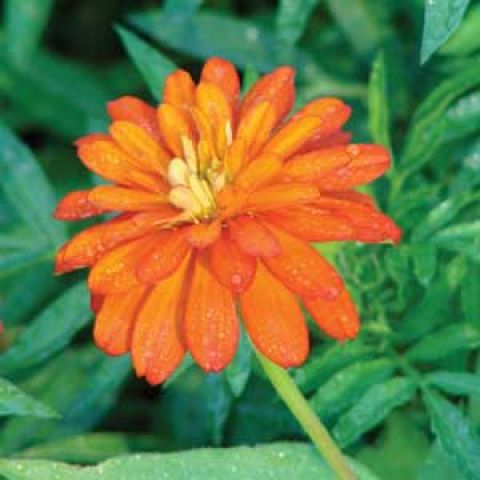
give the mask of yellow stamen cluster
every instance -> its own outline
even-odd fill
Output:
[[[173,158],[168,165],[167,178],[172,188],[169,193],[169,201],[176,207],[181,209],[196,222],[213,218],[217,210],[215,195],[224,187],[226,182],[223,170],[223,161],[219,159],[207,141],[200,140],[196,146],[188,136],[181,136],[183,156]],[[232,142],[232,130],[230,122],[226,122],[224,135],[228,147]]]

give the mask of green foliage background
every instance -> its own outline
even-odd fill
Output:
[[[356,142],[373,141],[392,148],[395,167],[369,189],[379,203],[406,231],[401,246],[342,244],[318,246],[343,273],[361,311],[363,326],[359,339],[339,346],[312,328],[313,352],[305,366],[290,372],[349,457],[360,479],[417,480],[480,479],[480,188],[480,3],[466,0],[386,0],[237,0],[97,1],[89,0],[5,0],[0,36],[0,316],[5,328],[0,337],[0,478],[9,480],[166,479],[328,479],[333,477],[263,377],[245,337],[234,363],[220,375],[204,375],[188,361],[168,384],[154,389],[133,378],[128,358],[110,358],[95,349],[90,338],[91,320],[83,272],[56,279],[52,274],[53,251],[79,226],[64,226],[50,218],[56,202],[67,190],[85,188],[97,182],[75,160],[72,139],[107,126],[105,101],[127,93],[159,100],[164,78],[177,64],[197,74],[205,57],[221,55],[238,64],[247,83],[281,63],[297,66],[298,104],[321,95],[339,95],[355,107],[349,126]],[[96,465],[100,465],[79,469],[66,464]]]

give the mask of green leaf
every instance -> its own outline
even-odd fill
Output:
[[[169,15],[191,16],[197,11],[202,4],[204,0],[165,0],[163,8],[163,12]]]
[[[472,5],[472,8],[467,13],[463,21],[458,29],[441,49],[440,52],[443,55],[469,55],[480,49],[480,38],[478,34],[480,27],[480,5]]]
[[[117,398],[120,389],[131,370],[130,358],[126,356],[114,358],[109,357],[92,346],[82,350],[69,350],[50,361],[20,386],[37,399],[49,405],[62,415],[60,420],[39,420],[16,417],[8,420],[0,431],[0,450],[4,455],[32,445],[81,433],[92,429],[112,406]]]
[[[369,113],[368,117],[370,133],[374,142],[383,145],[391,150],[391,145],[389,129],[389,105],[387,93],[387,80],[385,55],[382,50],[377,56],[373,64],[368,85],[368,107]]]
[[[164,83],[166,76],[176,69],[176,65],[163,55],[156,49],[141,39],[133,33],[117,25],[116,30],[128,54],[145,80],[153,96],[157,100],[161,100],[163,96]]]
[[[252,347],[244,330],[242,332],[236,354],[233,360],[225,370],[225,375],[228,382],[233,393],[238,398],[243,392],[250,376],[252,369],[252,353],[253,355]]]
[[[26,458],[35,458],[69,462],[79,464],[94,464],[108,459],[112,457],[139,451],[142,452],[164,450],[166,446],[155,435],[143,435],[116,433],[92,433],[88,434],[76,436],[46,443],[26,449],[16,454],[17,457]]]
[[[9,58],[18,65],[23,65],[28,62],[39,41],[41,35],[49,18],[53,4],[53,0],[6,0],[5,5],[5,24]]]
[[[136,13],[128,17],[129,21],[133,26],[157,41],[182,53],[203,59],[216,55],[228,59],[235,64],[241,67],[251,66],[262,72],[273,69],[277,66],[277,38],[270,30],[250,21],[229,16],[204,9],[192,17],[176,17],[174,21],[161,10],[154,10],[144,13]],[[305,64],[311,60],[309,55],[297,49],[294,52],[295,64],[301,73]]]
[[[480,375],[464,372],[436,371],[437,372],[430,373],[425,376],[425,379],[429,385],[433,386],[451,394],[458,395],[480,395]]]
[[[336,343],[324,351],[313,351],[310,355],[309,361],[302,366],[293,370],[292,374],[295,381],[303,392],[309,393],[317,388],[336,372],[356,362],[357,362],[375,357],[375,350],[370,346],[365,345],[358,339],[354,341],[343,343]]]
[[[462,322],[457,322],[446,326],[429,335],[415,344],[407,351],[406,355],[410,361],[429,362],[435,361],[449,356],[459,352],[477,348],[480,344],[480,331],[470,324]]]
[[[26,369],[42,362],[63,348],[81,328],[85,326],[91,317],[88,292],[84,282],[72,287],[49,305],[39,314],[23,332],[19,339],[5,352],[0,355],[0,373],[7,374]]]
[[[54,418],[58,417],[58,414],[45,404],[36,400],[17,387],[6,379],[0,378],[0,416],[16,415],[17,416],[30,416],[42,418]]]
[[[440,445],[450,460],[468,480],[478,480],[480,477],[480,441],[473,428],[467,419],[457,407],[439,395],[432,392],[424,395],[424,400],[430,415],[432,431],[434,432]]]
[[[415,392],[415,386],[409,379],[402,377],[396,377],[375,385],[370,388],[355,402],[354,406],[339,418],[332,432],[339,444],[344,448],[350,445],[356,441],[365,433],[383,421],[390,413],[394,409],[408,402],[413,396]]]
[[[480,220],[469,223],[464,223],[453,225],[442,230],[436,233],[432,238],[432,242],[441,245],[455,244],[456,241],[472,240],[476,239],[480,237]]]
[[[420,57],[421,64],[425,63],[435,51],[443,45],[459,26],[469,4],[469,0],[428,0],[425,4],[424,28],[423,32]]]
[[[320,387],[310,400],[311,405],[321,418],[330,418],[336,415],[356,401],[358,397],[368,390],[372,386],[382,382],[392,376],[395,369],[395,365],[391,360],[385,359],[378,359],[364,362],[359,362],[340,371],[333,375],[325,384]]]
[[[423,464],[419,470],[417,475],[416,480],[440,480],[465,479],[449,459],[437,441],[435,441],[430,451],[424,460]]]
[[[319,0],[281,0],[277,9],[276,18],[276,35],[283,48],[289,49],[295,45],[302,35],[305,29],[308,20],[313,10],[317,4]]]
[[[280,443],[255,447],[241,447],[226,449],[203,449],[174,453],[125,456],[110,460],[95,467],[80,468],[63,464],[39,460],[33,461],[0,459],[0,473],[10,480],[51,480],[55,478],[73,480],[112,480],[127,479],[148,480],[156,478],[173,479],[218,480],[248,480],[261,477],[279,480],[309,480],[316,478],[323,480],[334,480],[334,476],[313,447],[294,443]],[[358,480],[379,480],[373,474],[356,462],[349,460],[350,465],[357,476]]]
[[[411,252],[414,268],[414,272],[420,284],[426,287],[430,284],[435,274],[437,262],[437,251],[436,246],[426,243],[411,244]]]
[[[464,315],[466,321],[479,328],[480,328],[480,265],[472,263],[467,266],[467,272],[462,282],[461,289],[461,304]]]
[[[51,216],[55,206],[55,197],[45,175],[30,150],[16,139],[12,132],[0,124],[0,185],[9,200],[15,207],[27,225],[37,230],[39,234],[49,239],[53,245],[57,245],[65,240],[66,236],[63,225],[53,220]]]

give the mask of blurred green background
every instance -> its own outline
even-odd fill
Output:
[[[72,143],[78,136],[107,129],[106,101],[129,93],[153,102],[160,100],[164,77],[178,65],[197,75],[204,59],[217,54],[237,63],[246,84],[280,64],[293,64],[297,68],[298,105],[318,96],[339,96],[355,107],[349,126],[354,142],[380,142],[393,150],[394,168],[368,190],[406,232],[401,246],[346,244],[317,246],[339,267],[360,309],[363,325],[359,339],[339,346],[311,328],[313,351],[305,366],[290,372],[350,458],[360,479],[417,480],[480,479],[480,219],[480,2],[464,0],[279,0],[185,0],[149,1],[105,0],[4,0],[0,37],[0,316],[3,325],[0,340],[0,478],[11,480],[60,480],[169,478],[174,479],[333,478],[263,376],[245,338],[233,364],[220,375],[204,375],[187,360],[175,377],[162,387],[153,388],[132,376],[129,358],[108,358],[94,347],[91,337],[91,319],[83,271],[59,278],[51,274],[55,249],[83,225],[63,225],[50,218],[57,200],[69,190],[86,188],[98,181],[76,159]],[[90,465],[131,452],[178,452],[126,458],[79,470],[53,461]],[[229,446],[270,444],[252,449],[224,449]]]

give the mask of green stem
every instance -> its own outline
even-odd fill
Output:
[[[311,408],[309,404],[287,372],[282,368],[276,365],[262,355],[257,350],[256,354],[266,374],[277,392],[311,439],[333,471],[337,476],[339,480],[355,480],[356,477],[346,462],[340,450],[320,420]]]

